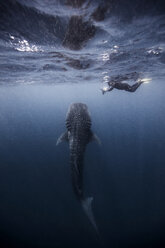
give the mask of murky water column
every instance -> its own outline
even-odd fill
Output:
[[[2,236],[13,234],[11,241],[16,243],[22,237],[22,243],[26,242],[35,245],[67,245],[88,245],[97,244],[91,225],[83,212],[72,191],[69,163],[69,151],[66,143],[56,148],[56,140],[65,127],[65,117],[68,106],[71,102],[83,102],[87,104],[91,113],[92,123],[92,128],[97,134],[101,140],[102,146],[92,143],[88,145],[85,158],[84,179],[85,193],[94,197],[93,204],[93,209],[102,238],[105,244],[114,246],[125,247],[131,245],[157,243],[163,238],[162,225],[164,217],[164,193],[163,189],[164,179],[164,126],[163,83],[153,81],[148,84],[143,84],[135,94],[114,90],[112,94],[102,95],[98,84],[91,84],[44,86],[33,86],[1,87],[0,102],[0,111],[1,115],[0,128],[1,150],[0,154],[1,160],[1,173],[0,188],[2,199],[0,216],[3,229]],[[149,236],[154,234],[154,242]],[[141,232],[146,235],[141,236]]]

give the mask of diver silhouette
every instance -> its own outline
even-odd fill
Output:
[[[139,86],[143,83],[143,81],[139,81],[132,85],[130,85],[126,83],[111,81],[108,82],[109,87],[108,87],[101,89],[103,94],[104,94],[109,91],[111,91],[115,88],[120,90],[124,90],[130,92],[135,92]]]

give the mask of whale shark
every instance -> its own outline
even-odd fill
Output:
[[[61,134],[57,141],[56,146],[63,141],[67,141],[69,143],[70,157],[71,174],[73,189],[77,199],[81,203],[82,207],[90,222],[94,228],[98,235],[99,234],[95,219],[93,214],[92,207],[92,203],[93,197],[85,197],[83,189],[83,165],[85,150],[88,143],[92,141],[96,141],[99,145],[101,143],[98,137],[92,132],[91,127],[91,118],[88,109],[87,105],[82,103],[72,103],[69,108],[66,117],[66,127],[67,131]]]

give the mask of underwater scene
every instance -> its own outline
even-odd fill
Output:
[[[165,248],[165,54],[165,4],[163,0],[134,0],[95,0],[28,0],[0,0],[0,7],[0,248],[66,248],[72,247],[138,248]]]

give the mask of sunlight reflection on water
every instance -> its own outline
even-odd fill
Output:
[[[12,40],[11,42],[14,46],[17,51],[26,52],[35,52],[44,51],[41,48],[35,45],[30,45],[28,41],[24,39],[22,39],[22,40],[11,35],[9,35],[11,40]]]

